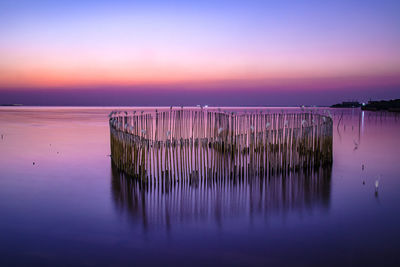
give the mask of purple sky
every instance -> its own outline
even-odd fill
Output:
[[[85,0],[81,1],[17,0],[0,1],[0,103],[21,103],[27,105],[188,105],[199,104],[222,105],[328,105],[345,100],[359,100],[400,98],[400,6],[400,2],[395,0],[373,0],[357,1],[353,0],[321,1],[308,0],[290,1],[239,1],[235,0],[195,1],[122,1]]]

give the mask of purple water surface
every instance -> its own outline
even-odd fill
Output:
[[[283,265],[400,265],[400,162],[399,158],[400,138],[400,116],[393,113],[364,112],[357,109],[330,109],[334,119],[333,168],[309,174],[300,173],[249,182],[220,182],[208,189],[194,184],[185,187],[175,186],[172,191],[157,187],[149,188],[137,181],[123,176],[111,165],[108,120],[107,115],[113,108],[90,108],[0,107],[0,258],[1,265],[164,265]],[[379,179],[379,189],[375,189],[375,181]],[[280,112],[281,108],[272,110]]]

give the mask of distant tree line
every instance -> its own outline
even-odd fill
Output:
[[[393,99],[395,100],[391,100],[385,101],[387,100],[375,101],[369,101],[368,104],[365,105],[360,108],[363,110],[368,110],[373,111],[386,110],[396,112],[400,112],[400,99]]]
[[[331,107],[334,108],[356,108],[361,106],[361,103],[360,103],[356,101],[346,101],[348,102],[344,102],[332,105]]]

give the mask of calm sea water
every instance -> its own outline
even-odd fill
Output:
[[[243,183],[223,182],[204,188],[194,183],[185,187],[177,185],[172,190],[158,187],[149,187],[122,175],[111,165],[108,122],[106,117],[113,108],[55,108],[1,107],[0,115],[0,265],[137,265],[263,265],[375,265],[379,266],[400,264],[400,116],[392,113],[377,113],[348,109],[330,110],[334,115],[334,158],[332,168],[309,174],[295,174]],[[376,192],[375,183],[378,179],[379,187]]]

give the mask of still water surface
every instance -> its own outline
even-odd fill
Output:
[[[150,187],[122,175],[111,165],[107,115],[114,108],[53,108],[1,107],[0,112],[0,260],[1,266],[42,264],[49,265],[207,265],[297,265],[400,265],[400,161],[399,157],[400,139],[400,116],[392,113],[377,113],[348,109],[331,110],[334,118],[334,157],[332,167],[310,174],[297,173],[284,177],[273,177],[242,182],[223,181],[207,187],[194,183],[183,186],[178,184],[168,188]],[[375,189],[375,181],[379,179],[379,189]]]

